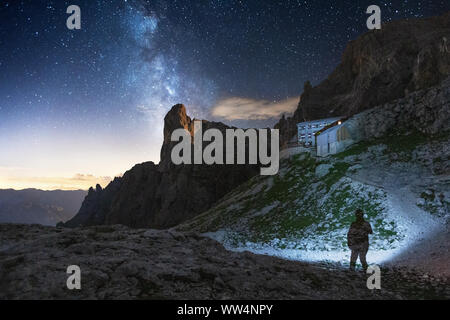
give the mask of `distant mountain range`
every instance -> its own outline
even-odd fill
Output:
[[[34,189],[15,190],[11,189],[0,190],[0,223],[16,223],[37,224],[53,226],[62,221],[65,222],[74,216],[80,208],[84,198],[87,194],[87,191],[80,190],[70,191],[54,190],[56,191],[46,191]]]

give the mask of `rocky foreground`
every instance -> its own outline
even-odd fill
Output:
[[[247,253],[227,252],[217,241],[192,233],[138,229],[131,229],[121,226],[102,226],[79,229],[56,228],[33,225],[21,225],[1,224],[0,229],[0,299],[413,299],[446,299],[450,298],[450,279],[441,279],[406,269],[382,269],[382,289],[371,291],[366,286],[367,276],[361,272],[353,273],[334,265],[301,263]],[[66,270],[69,265],[78,265],[81,269],[81,290],[67,290],[66,283],[68,276]]]

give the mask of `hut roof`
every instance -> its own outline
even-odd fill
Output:
[[[336,130],[342,126],[348,118],[349,117],[344,117],[346,118],[342,118],[324,127],[320,130],[314,133],[315,136],[317,136],[330,129],[333,128]]]

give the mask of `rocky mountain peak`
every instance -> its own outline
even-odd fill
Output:
[[[164,143],[170,143],[170,137],[172,133],[175,129],[182,128],[186,129],[186,130],[190,131],[191,123],[192,122],[191,118],[187,115],[185,106],[182,104],[178,104],[173,106],[169,112],[166,115],[164,119]]]
[[[189,117],[183,104],[178,104],[173,106],[164,119],[164,138],[161,150],[161,160],[158,165],[148,162],[136,165],[121,177],[117,178],[104,189],[98,188],[90,190],[80,210],[76,216],[64,225],[71,227],[107,224],[122,224],[132,227],[141,227],[164,228],[173,226],[194,216],[206,210],[219,199],[238,185],[246,181],[259,172],[258,165],[174,165],[171,160],[171,149],[178,143],[170,141],[172,133],[175,129],[184,128],[193,135],[194,120]],[[202,120],[202,124],[205,129],[214,128],[224,131],[229,127],[221,123]]]
[[[191,135],[193,135],[193,121],[187,114],[185,106],[182,104],[175,104],[171,109],[166,115],[164,119],[163,142],[160,154],[160,170],[169,170],[171,166],[170,155],[171,151],[173,147],[177,143],[171,141],[171,136],[173,132],[177,129],[182,128],[190,132]]]

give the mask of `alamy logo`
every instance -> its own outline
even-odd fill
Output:
[[[71,265],[67,267],[67,274],[71,274],[70,275],[67,280],[66,284],[68,289],[70,290],[74,290],[75,289],[80,290],[81,288],[81,270],[79,266],[75,265]]]
[[[366,284],[368,289],[372,290],[377,289],[381,289],[381,271],[379,266],[375,265],[368,267],[366,272],[370,275],[367,280]]]
[[[241,129],[226,129],[225,160],[224,157],[224,138],[221,131],[213,128],[206,130],[204,135],[202,129],[202,121],[194,120],[194,164],[235,164],[235,140],[237,140],[236,152],[237,164],[257,164],[259,155],[259,163],[264,166],[269,166],[260,168],[261,175],[274,175],[278,173],[279,165],[279,131],[276,129],[248,129],[245,131]],[[180,128],[173,131],[171,138],[171,142],[180,142],[172,148],[171,159],[174,164],[192,164],[191,143],[191,135],[186,129]],[[268,133],[270,131],[271,149],[270,156],[268,154]],[[246,162],[246,139],[248,139],[248,162]],[[210,142],[203,150],[203,141]]]
[[[367,8],[366,13],[371,15],[367,20],[366,24],[368,29],[370,30],[377,29],[381,29],[381,10],[379,6],[375,5],[372,5]]]
[[[79,6],[75,5],[71,5],[67,8],[66,13],[68,14],[72,14],[67,18],[66,25],[69,30],[71,30],[77,29],[77,30],[81,29],[81,10]]]

